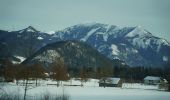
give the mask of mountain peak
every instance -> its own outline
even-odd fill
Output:
[[[151,36],[152,34],[144,29],[140,26],[135,26],[137,27],[133,27],[135,28],[125,36],[131,38],[138,36],[136,37],[140,37]]]
[[[28,26],[28,27],[24,29],[19,31],[19,33],[28,32],[34,32],[32,33],[37,32],[38,32],[34,27],[30,26]]]
[[[142,26],[139,25],[134,28],[143,29]]]
[[[28,32],[37,32],[37,31],[34,27],[30,26],[28,26],[25,30]]]

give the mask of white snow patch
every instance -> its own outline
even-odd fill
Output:
[[[125,46],[127,44],[121,43],[119,44]]]
[[[119,55],[117,54],[121,51],[119,51],[117,46],[114,44],[111,45],[112,53],[114,55]]]
[[[131,50],[133,51],[131,52],[138,53],[138,50],[134,49]]]
[[[104,32],[103,37],[104,41],[108,41],[107,40],[109,36],[109,33],[108,32],[111,27],[111,25],[106,25],[105,29],[106,28],[105,34]]]
[[[35,57],[35,59],[39,60],[40,61],[45,61],[51,63],[55,60],[60,57],[60,55],[57,51],[53,50],[48,50],[45,52],[43,52],[43,54]]]
[[[71,42],[71,45],[73,46],[77,45],[75,43]]]
[[[120,64],[125,65],[127,64],[123,62]]]
[[[22,62],[27,58],[24,57],[15,55],[14,57],[15,57],[21,60],[19,61],[21,62],[13,61],[12,62],[12,63],[17,64]]]
[[[140,83],[123,83],[122,86],[122,88],[126,88],[135,89],[145,89],[158,90],[159,88],[159,86],[157,85],[147,85]]]
[[[108,32],[112,25],[108,25],[104,28],[106,28],[106,32]]]
[[[55,35],[51,36],[55,38],[60,36],[60,35],[53,34]],[[61,38],[62,37],[60,37],[60,38]]]
[[[40,37],[36,38],[40,40],[45,39],[39,36]]]
[[[170,46],[170,45],[165,39],[161,39],[162,43],[165,45],[166,45]]]
[[[138,46],[137,47],[146,49],[149,45],[150,40],[148,40],[144,42],[144,39],[138,38],[134,38],[136,39],[133,39],[132,43],[134,46]]]
[[[28,32],[36,32],[32,29],[28,28],[27,31]]]
[[[106,28],[105,34],[103,36],[104,41],[107,41],[109,36],[114,34],[114,36],[113,36],[115,38],[118,37],[121,34],[118,34],[118,31],[120,31],[121,29],[120,27],[117,26],[113,26],[113,25],[107,25],[105,28]],[[114,29],[111,29],[111,27],[114,27]],[[111,29],[111,30],[110,29]],[[110,30],[110,31],[109,31]]]
[[[55,31],[48,31],[50,32],[45,32],[50,35],[55,34]]]
[[[101,28],[99,27],[100,28],[93,29],[87,33],[87,34],[83,39],[82,37],[81,41],[85,41],[95,32],[99,29]]]
[[[21,60],[21,62],[25,60],[27,58],[20,56],[14,56],[17,58]]]
[[[142,37],[146,35],[148,35],[148,34],[145,30],[140,27],[142,26],[137,26],[135,29],[127,34],[126,37],[133,37],[137,36]]]
[[[104,34],[103,37],[104,41],[107,41],[108,38],[108,34]]]
[[[167,62],[168,61],[168,57],[167,56],[163,56],[162,60],[163,58],[163,61]]]
[[[101,34],[102,35],[106,33],[102,32],[96,32],[96,34]]]
[[[119,59],[121,58],[117,57],[112,58],[114,59],[121,60]]]
[[[16,61],[12,60],[12,63],[15,64],[19,64],[25,60],[27,58],[20,56],[15,56],[17,55],[13,56],[17,58],[21,61]]]
[[[19,64],[19,62],[15,61],[12,60],[12,63],[15,64]]]

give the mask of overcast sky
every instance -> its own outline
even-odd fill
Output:
[[[92,22],[96,22],[115,25],[122,26],[137,26],[139,25],[153,34],[157,36],[162,37],[170,41],[170,0],[0,0],[0,29],[9,30],[16,30],[24,28],[30,25],[41,31],[54,31],[58,30],[74,25],[81,23]]]

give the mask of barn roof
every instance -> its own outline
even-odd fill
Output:
[[[145,80],[156,80],[154,81],[158,80],[161,80],[161,77],[149,76],[148,76],[143,79]]]
[[[114,84],[118,84],[118,83],[120,80],[120,78],[107,78],[105,82],[106,83]],[[102,79],[98,82],[100,83],[104,83],[104,80]]]

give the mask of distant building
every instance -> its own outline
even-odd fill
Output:
[[[106,79],[101,79],[99,82],[99,87],[121,87],[122,86],[122,82],[120,78],[104,78]]]
[[[168,83],[167,80],[162,78],[162,77],[148,76],[144,78],[144,84],[153,85],[158,85],[163,83],[167,84]]]

